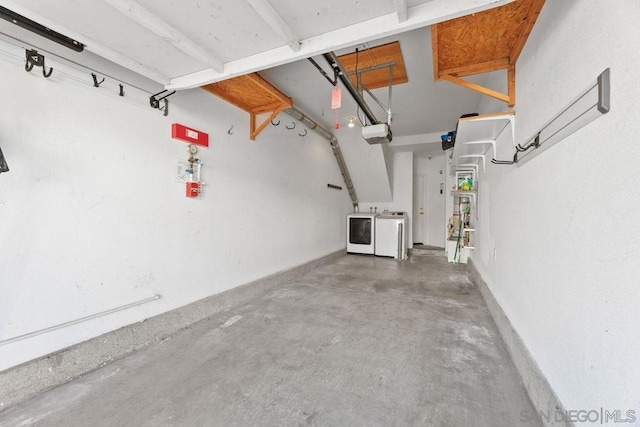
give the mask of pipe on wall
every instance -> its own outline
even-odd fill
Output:
[[[335,157],[341,172],[355,211],[358,212],[359,206],[356,192],[354,187],[346,164],[337,139],[331,132],[320,125],[318,123],[302,112],[294,107],[285,109],[284,112],[305,125],[305,126],[321,135],[329,140]]]
[[[97,313],[77,319],[59,324],[49,327],[28,333],[11,338],[0,341],[0,346],[2,346],[39,335],[91,320],[133,307],[159,299],[161,297],[158,293],[153,296],[131,303]]]

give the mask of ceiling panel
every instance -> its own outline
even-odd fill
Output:
[[[99,0],[65,0],[64,7],[60,7],[60,2],[55,0],[20,0],[22,5],[54,21],[83,35],[89,39],[109,47],[113,50],[170,77],[185,75],[207,67],[174,47],[169,43],[134,21],[125,17],[118,11]],[[86,38],[78,40],[86,44]]]
[[[408,19],[400,20],[396,12],[396,0],[316,0],[312,2],[295,0],[75,0],[3,0],[3,6],[65,35],[86,42],[86,49],[164,85],[168,89],[187,89],[265,69],[334,50],[348,47],[422,27],[444,20],[492,8],[514,0],[406,0]]]
[[[220,59],[224,62],[236,60],[275,48],[284,44],[267,24],[246,1],[210,0],[187,1],[179,0],[138,0],[137,2],[150,11]]]
[[[437,83],[433,81],[433,67],[431,57],[431,33],[429,28],[423,28],[367,43],[367,47],[374,47],[395,41],[399,41],[404,57],[405,66],[409,79],[409,83],[393,86],[392,110],[394,117],[391,127],[394,137],[446,131],[453,129],[459,116],[466,113],[475,112],[480,101],[481,95],[472,91],[444,82]],[[304,60],[273,68],[259,73],[275,86],[293,99],[294,104],[328,128],[333,130],[336,118],[342,126],[336,133],[344,136],[359,133],[346,128],[346,118],[357,114],[357,106],[344,89],[342,97],[342,107],[338,110],[331,110],[331,92],[333,87],[316,69],[309,61]],[[367,102],[378,119],[386,121],[385,112],[365,94]],[[387,87],[371,91],[383,102],[387,103]],[[314,57],[319,65],[329,72],[330,68],[323,57]],[[478,77],[477,82],[484,82],[485,77]],[[355,141],[360,142],[362,137],[358,134]]]
[[[271,0],[272,5],[277,9],[283,18],[300,38],[305,39],[332,31],[341,28],[369,20],[379,16],[395,12],[394,1],[385,0],[371,0],[367,1],[355,0],[325,0],[309,2],[290,0]]]

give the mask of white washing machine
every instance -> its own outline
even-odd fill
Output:
[[[352,213],[347,216],[347,253],[369,254],[373,255],[374,253],[375,238],[376,234],[375,225],[375,220],[378,214],[372,213]]]
[[[407,230],[407,215],[403,212],[385,212],[375,218],[375,256],[381,256],[392,257],[398,259],[407,259],[408,255]]]

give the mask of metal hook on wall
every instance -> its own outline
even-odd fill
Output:
[[[304,129],[304,133],[299,133],[299,136],[303,137],[307,135],[308,131],[307,133],[307,129]]]
[[[168,99],[164,99],[162,100],[164,103],[164,107],[158,107],[158,110],[163,112],[163,116],[168,116],[168,108],[169,104]]]
[[[93,79],[93,83],[94,87],[98,88],[105,80],[104,76],[101,81],[100,80],[98,83],[97,76],[95,73],[91,73],[91,75]]]
[[[122,84],[119,84],[119,96],[123,96],[125,95],[124,88]]]
[[[294,123],[296,122],[292,122],[293,127],[292,125],[292,127],[286,126],[285,125],[286,129],[290,130],[295,129],[296,124]]]
[[[273,120],[271,120],[271,124],[274,126],[279,126],[280,124],[280,120],[276,123],[275,124]]]
[[[164,90],[156,94],[150,96],[150,107],[154,108],[164,112],[164,116],[168,116],[168,100],[167,98],[175,93],[175,91],[166,94],[164,93],[169,91]],[[164,100],[164,107],[160,108],[160,102]],[[163,95],[159,97],[159,95]]]
[[[233,135],[233,129],[234,125],[231,125],[231,126],[227,132],[229,135]]]
[[[25,71],[30,72],[34,66],[42,67],[42,72],[44,77],[46,78],[50,77],[54,69],[50,67],[48,72],[46,71],[45,62],[45,57],[41,54],[39,54],[36,50],[30,49],[32,50],[25,50],[26,61],[25,64]]]

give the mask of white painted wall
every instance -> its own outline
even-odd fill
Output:
[[[339,130],[333,130],[338,140],[351,176],[359,201],[377,200],[388,203],[392,201],[392,189],[390,179],[392,173],[389,169],[393,161],[381,144],[369,145],[362,137],[360,128],[348,128],[344,126]]]
[[[413,152],[408,152],[394,153],[390,151],[392,162],[392,168],[393,178],[392,182],[393,194],[393,198],[391,202],[384,201],[372,202],[365,201],[360,203],[360,212],[369,212],[370,208],[377,208],[377,212],[381,213],[385,210],[406,212],[408,216],[407,221],[407,239],[409,248],[413,247],[412,225],[411,224],[413,213]]]
[[[268,127],[255,142],[248,141],[248,114],[199,89],[172,96],[169,118],[146,106],[139,106],[99,94],[101,90],[43,78],[39,72],[26,73],[21,66],[0,61],[3,100],[0,112],[0,144],[12,170],[0,176],[0,341],[143,299],[157,293],[163,295],[160,300],[85,323],[0,347],[0,370],[282,270],[299,265],[345,247],[345,216],[352,208],[347,192],[327,189],[327,183],[344,184],[328,141],[310,131],[304,139],[281,127]],[[186,159],[186,144],[169,138],[173,121],[210,133],[210,147],[197,153],[204,162],[203,178],[207,183],[201,198],[186,199],[184,186],[174,182],[177,159]],[[226,132],[233,125],[233,136]]]
[[[480,218],[474,262],[566,409],[606,409],[635,410],[640,415],[640,309],[640,233],[636,231],[640,205],[640,198],[636,196],[640,125],[638,120],[640,53],[636,44],[640,38],[640,3],[631,1],[611,3],[603,0],[547,1],[517,64],[516,140],[521,143],[591,83],[607,67],[611,68],[611,112],[519,167],[488,165],[487,174],[479,173]],[[490,101],[483,104],[482,113],[507,110],[504,104]]]

